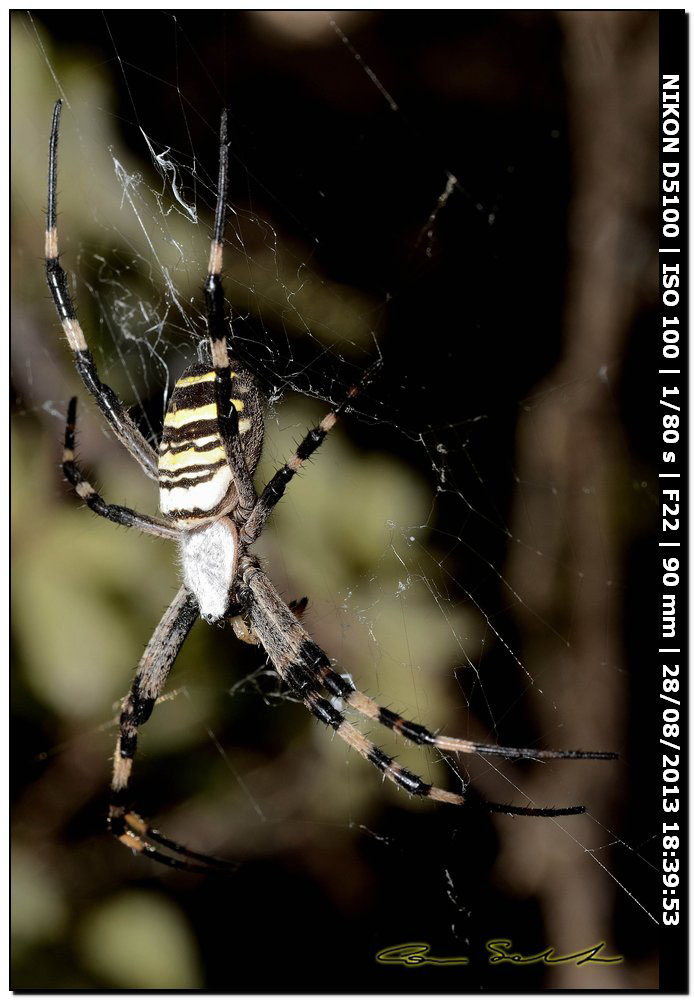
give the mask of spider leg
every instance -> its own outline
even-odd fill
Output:
[[[158,480],[156,453],[147,442],[112,389],[100,380],[92,354],[89,350],[69,292],[66,274],[59,261],[57,222],[57,157],[59,126],[62,101],[58,100],[54,107],[49,149],[48,202],[45,248],[46,277],[56,310],[73,355],[77,371],[119,440],[152,480]]]
[[[502,756],[508,759],[530,759],[534,760],[559,759],[611,760],[619,758],[617,753],[595,751],[515,748],[481,743],[434,733],[421,724],[414,723],[378,703],[360,691],[346,678],[333,669],[327,656],[313,641],[307,638],[302,647],[302,657],[316,673],[325,689],[342,700],[361,715],[397,732],[408,740],[418,745],[426,745],[453,752],[494,756]]]
[[[236,617],[231,619],[231,626],[237,639],[247,643],[252,646],[257,646],[260,640],[253,630],[244,622],[242,614]],[[298,600],[290,601],[288,607],[292,614],[297,618],[301,619],[308,606],[308,597],[303,597]]]
[[[265,574],[261,574],[262,583],[254,576],[255,586],[251,583],[251,588],[257,601],[267,614],[276,618],[281,614],[282,624],[292,638],[293,655],[307,666],[318,681],[330,694],[341,699],[361,715],[395,731],[416,745],[426,745],[453,752],[506,757],[510,759],[617,759],[618,755],[610,752],[571,750],[543,750],[502,747],[433,733],[422,725],[411,722],[381,705],[360,691],[347,679],[332,668],[329,658],[297,622],[298,615],[292,618],[281,599]],[[291,603],[288,610],[293,611]]]
[[[335,709],[333,705],[315,691],[306,692],[304,682],[295,683],[294,678],[295,665],[290,665],[284,676],[297,693],[302,695],[302,700],[311,713],[322,722],[334,730],[336,734],[373,765],[387,778],[411,794],[429,798],[452,805],[464,805],[466,800],[464,795],[450,792],[426,782],[419,776],[400,765],[390,756],[347,721],[342,713]],[[484,802],[492,811],[513,815],[543,817],[555,817],[585,813],[585,806],[574,806],[561,808],[544,808],[526,807]]]
[[[218,187],[214,226],[207,276],[204,287],[211,357],[215,372],[215,391],[220,432],[239,499],[239,515],[245,520],[257,501],[257,494],[243,454],[239,432],[237,411],[232,400],[232,374],[227,343],[223,285],[221,275],[223,260],[223,248],[228,180],[229,145],[227,138],[227,115],[224,109],[221,116],[220,131]]]
[[[343,400],[337,407],[326,414],[317,426],[309,430],[298,446],[294,454],[275,474],[263,490],[240,533],[240,542],[246,546],[250,545],[259,537],[270,514],[284,494],[288,484],[304,464],[320,446],[341,415],[345,412],[351,401],[364,387],[370,381],[380,364],[380,359],[366,371],[359,383],[351,387]]]
[[[179,540],[180,532],[159,519],[144,515],[124,506],[108,504],[104,500],[84,476],[75,459],[75,431],[77,398],[72,396],[68,408],[62,464],[63,473],[66,479],[93,512],[113,522],[128,527],[134,527],[145,533],[170,540]]]
[[[244,572],[244,584],[250,588],[252,596],[249,613],[253,629],[278,673],[301,699],[310,712],[323,723],[331,728],[358,753],[381,771],[384,776],[411,794],[454,805],[463,805],[466,800],[462,794],[450,792],[426,782],[420,777],[397,763],[394,759],[355,728],[335,706],[320,694],[321,681],[312,659],[306,656],[306,643],[310,644],[312,658],[319,649],[310,639],[300,623],[282,600],[267,576],[255,566]],[[585,812],[585,807],[541,808],[485,803],[494,811],[523,816],[553,817],[579,814]]]
[[[198,615],[198,609],[194,597],[181,587],[154,632],[142,657],[130,690],[123,702],[120,718],[120,729],[115,750],[108,821],[111,831],[120,842],[135,852],[144,854],[163,864],[186,871],[203,872],[212,867],[235,868],[234,864],[193,851],[165,837],[129,808],[129,784],[137,746],[138,730],[150,717],[178,653]],[[200,864],[171,857],[152,845],[151,841],[194,861]]]
[[[237,869],[237,864],[209,855],[194,851],[167,837],[144,821],[139,815],[133,812],[127,812],[124,818],[127,825],[126,835],[129,839],[125,842],[121,836],[117,839],[138,853],[142,852],[159,862],[179,869],[196,873],[205,873],[211,868],[225,869],[229,871]],[[193,864],[163,853],[141,838],[145,838],[198,863]],[[135,846],[131,841],[140,841]]]
[[[257,645],[260,641],[252,628],[250,628],[244,620],[243,616],[235,616],[231,620],[233,630],[236,636],[239,640],[249,644]],[[288,607],[297,619],[301,619],[308,605],[308,597],[305,596],[300,599],[290,601]]]

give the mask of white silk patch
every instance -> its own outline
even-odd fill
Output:
[[[201,616],[210,623],[222,619],[229,604],[231,591],[236,571],[238,553],[237,532],[235,525],[227,517],[202,527],[183,533],[180,542],[180,552],[185,586],[192,592],[198,603]]]

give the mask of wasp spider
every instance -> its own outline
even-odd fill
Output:
[[[61,100],[54,107],[49,150],[48,203],[45,251],[48,285],[78,371],[116,436],[149,477],[158,482],[162,520],[105,502],[85,477],[75,459],[76,399],[69,401],[63,458],[64,475],[90,509],[108,520],[178,543],[181,559],[183,584],[153,633],[122,706],[114,760],[108,823],[113,834],[128,848],[176,868],[195,871],[226,864],[176,843],[150,826],[131,806],[129,788],[139,729],[150,717],[179,651],[198,615],[210,623],[230,618],[238,638],[260,644],[280,678],[311,713],[396,784],[410,793],[460,807],[465,796],[433,786],[402,766],[362,734],[336,706],[336,700],[416,744],[458,753],[496,755],[514,759],[611,759],[613,753],[507,748],[439,735],[377,704],[337,671],[300,622],[307,599],[287,605],[250,550],[294,475],[317,449],[368,378],[368,373],[323,420],[306,434],[293,455],[258,495],[252,480],[262,447],[264,425],[261,399],[252,374],[235,361],[226,340],[234,335],[225,316],[222,271],[228,160],[226,113],[221,118],[217,201],[205,293],[210,362],[189,367],[175,385],[165,418],[158,454],[144,438],[111,388],[101,381],[74,308],[58,252],[56,189],[58,137]],[[583,812],[583,806],[547,809],[487,803],[488,808],[510,814],[530,816],[557,816]]]

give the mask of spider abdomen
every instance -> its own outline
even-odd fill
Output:
[[[229,512],[237,503],[237,495],[221,434],[215,392],[215,370],[207,365],[195,365],[188,368],[176,383],[165,418],[158,460],[161,511],[182,527],[208,522]],[[259,396],[250,375],[237,368],[231,371],[233,404],[238,416],[238,431],[249,471],[253,473],[258,461],[262,444],[263,426]]]

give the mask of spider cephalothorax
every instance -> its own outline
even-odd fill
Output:
[[[497,755],[515,759],[583,758],[608,759],[617,755],[590,751],[532,750],[494,746],[438,734],[379,705],[333,668],[329,658],[309,636],[300,619],[307,599],[286,604],[250,550],[292,478],[322,442],[370,376],[368,372],[298,445],[295,452],[258,495],[253,480],[263,441],[263,406],[253,375],[234,360],[226,341],[232,331],[227,319],[221,278],[226,202],[228,153],[225,112],[221,119],[218,192],[208,273],[205,285],[210,363],[190,366],[177,381],[166,412],[158,454],[147,442],[113,391],[101,382],[70,296],[66,276],[59,260],[57,226],[57,148],[61,101],[54,108],[49,150],[48,208],[45,249],[47,281],[79,374],[117,437],[148,476],[159,484],[161,519],[105,502],[85,477],[75,460],[76,399],[69,404],[63,458],[64,475],[92,511],[114,522],[179,543],[183,583],[150,639],[122,708],[113,768],[109,814],[110,829],[125,846],[172,867],[198,872],[228,863],[198,853],[163,836],[132,810],[128,794],[139,729],[151,715],[179,651],[198,615],[212,622],[231,618],[238,638],[260,644],[278,675],[309,711],[388,778],[409,793],[458,806],[464,804],[464,795],[433,786],[395,761],[358,730],[335,704],[346,705],[360,716],[395,731],[413,743],[456,753]],[[554,809],[486,803],[488,808],[515,815],[554,816],[583,812],[583,806]]]

